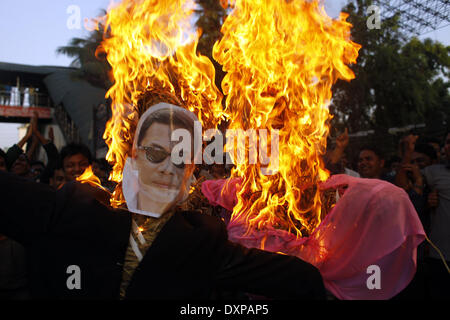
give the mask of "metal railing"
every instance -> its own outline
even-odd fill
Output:
[[[66,140],[66,141],[70,142],[81,143],[81,138],[77,127],[64,108],[61,103],[55,107],[54,112],[54,118],[61,129]]]
[[[51,107],[51,102],[50,97],[46,94],[33,91],[34,90],[26,89],[19,90],[10,90],[8,91],[4,90],[0,90],[0,105],[5,106],[35,107]]]

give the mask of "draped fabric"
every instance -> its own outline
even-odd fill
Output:
[[[246,246],[260,248],[264,240],[264,250],[283,253],[296,256],[312,264],[318,268],[324,280],[325,287],[339,299],[390,299],[405,288],[413,278],[416,270],[417,247],[425,238],[425,233],[417,214],[407,194],[401,189],[387,182],[375,179],[364,179],[343,175],[336,175],[320,185],[321,189],[339,189],[340,200],[310,236],[298,239],[291,233],[270,227],[257,231],[253,230],[245,236],[247,228],[244,222],[232,218],[227,227],[230,240]],[[240,179],[205,181],[202,185],[202,191],[211,204],[221,206],[231,212],[237,201],[236,193],[239,189]]]

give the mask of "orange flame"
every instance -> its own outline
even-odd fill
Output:
[[[83,173],[82,175],[76,178],[76,181],[78,181],[82,183],[87,183],[91,185],[99,188],[105,191],[107,190],[101,185],[101,181],[100,180],[94,173],[92,169],[92,166],[89,166]]]
[[[214,45],[213,56],[227,73],[222,83],[223,92],[226,96],[226,110],[231,116],[230,129],[266,129],[270,132],[279,128],[279,172],[271,176],[261,175],[261,164],[238,163],[232,175],[243,178],[242,187],[238,195],[238,202],[233,211],[232,221],[244,219],[250,230],[261,228],[267,224],[288,230],[299,236],[308,235],[319,225],[323,217],[318,183],[327,179],[329,175],[321,159],[326,149],[326,140],[329,133],[328,123],[331,118],[328,108],[332,95],[331,87],[338,79],[353,80],[354,75],[347,65],[356,62],[360,46],[350,40],[351,23],[346,22],[347,15],[342,13],[337,21],[327,16],[323,6],[318,0],[229,0],[233,7],[222,28],[223,38]],[[249,151],[249,146],[245,142],[236,148]],[[269,142],[261,140],[265,147],[270,150]],[[226,5],[227,1],[221,0]]]
[[[142,94],[154,90],[164,90],[176,96],[183,106],[196,114],[204,126],[215,128],[225,116],[221,103],[222,95],[214,84],[215,72],[213,65],[209,59],[196,53],[200,33],[195,29],[193,15],[195,4],[192,0],[166,0],[162,1],[146,0],[125,0],[118,4],[110,7],[106,19],[106,37],[100,49],[104,51],[111,66],[114,84],[107,94],[112,100],[112,118],[108,123],[105,131],[104,138],[109,148],[107,159],[114,166],[110,179],[120,183],[125,162],[130,153],[136,126],[140,115],[136,108]],[[115,191],[111,202],[112,206],[118,206],[125,202],[119,184]]]

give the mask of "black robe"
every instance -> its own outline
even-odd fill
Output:
[[[87,184],[69,183],[57,192],[45,185],[34,183],[7,173],[0,172],[0,199],[2,208],[0,212],[0,232],[24,245],[27,250],[29,266],[29,277],[31,296],[37,298],[85,299],[118,299],[124,259],[129,240],[131,225],[131,214],[125,210],[112,208],[100,202],[97,192]],[[214,291],[219,290],[246,292],[278,299],[286,298],[325,299],[325,292],[321,275],[315,267],[297,258],[255,249],[248,249],[228,241],[226,227],[219,218],[193,212],[177,212],[165,225],[149,249],[132,277],[126,296],[129,299],[208,299]],[[68,284],[72,275],[71,266],[79,267],[81,284],[80,290]]]

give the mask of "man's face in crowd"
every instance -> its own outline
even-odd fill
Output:
[[[25,154],[21,154],[13,164],[11,168],[11,172],[15,174],[20,176],[24,176],[28,174],[30,170],[30,165],[27,158]]]
[[[423,169],[426,167],[431,165],[432,163],[432,161],[430,157],[423,153],[417,152],[413,152],[412,156],[411,157],[411,163],[418,166],[420,168],[418,169]]]
[[[450,133],[449,133],[446,138],[445,141],[444,148],[446,156],[448,162],[450,162]]]
[[[358,171],[362,178],[380,178],[382,170],[384,166],[384,160],[380,159],[373,151],[369,150],[362,150],[359,155],[358,164]]]
[[[31,171],[33,178],[37,178],[38,177],[42,174],[45,169],[41,164],[35,164],[31,166]]]
[[[0,171],[7,171],[6,162],[4,158],[2,157],[0,157]]]
[[[63,170],[61,169],[56,169],[54,173],[53,177],[50,178],[50,186],[54,188],[56,190],[60,188],[66,181],[65,178],[65,174]]]
[[[348,167],[348,161],[347,154],[343,153],[345,154],[342,154],[340,161],[340,163],[343,169],[344,168]]]
[[[437,163],[439,163],[440,162],[441,150],[439,143],[431,142],[427,143],[434,148],[436,152],[437,159]]]
[[[92,165],[92,168],[94,175],[101,179],[108,179],[107,174],[101,167],[98,162],[94,161]]]
[[[89,167],[89,160],[82,154],[76,154],[71,156],[67,156],[63,161],[63,168],[65,175],[66,180],[68,181],[72,181],[83,174],[85,170]]]

